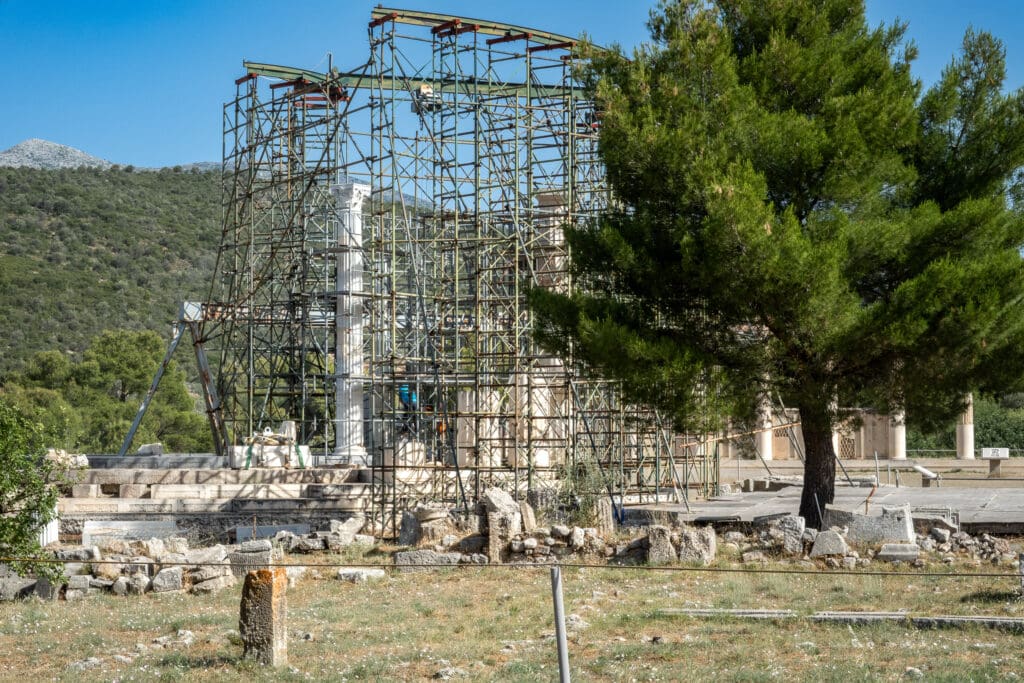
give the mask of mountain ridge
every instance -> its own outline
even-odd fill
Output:
[[[68,169],[85,167],[106,170],[119,165],[126,168],[128,164],[119,164],[100,158],[74,147],[39,138],[30,138],[0,152],[0,167],[23,168],[32,168],[42,170]],[[153,171],[162,168],[179,168],[186,171],[193,170],[204,171],[219,170],[221,162],[211,161],[201,161],[162,167],[142,167],[132,166],[132,170],[145,171]]]
[[[21,142],[6,150],[0,152],[0,166],[20,168],[25,167],[50,170],[65,168],[85,167],[107,169],[113,166],[111,162],[89,154],[76,148],[37,138],[31,138]]]

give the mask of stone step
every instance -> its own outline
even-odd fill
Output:
[[[106,454],[92,454],[87,456],[91,469],[115,468],[116,469],[214,469],[224,467],[227,459],[211,454],[177,454],[140,456],[134,455],[121,456]]]
[[[293,511],[357,511],[369,509],[371,500],[368,494],[349,498],[333,498],[329,499],[309,498],[301,498],[284,500],[278,499],[253,499],[235,498],[230,501],[230,511],[241,513],[259,513]]]
[[[288,499],[303,498],[332,498],[357,497],[369,492],[370,487],[365,484],[344,484],[212,484],[179,485],[155,484],[149,487],[150,499],[207,499],[230,498]]]
[[[57,512],[62,516],[117,514],[160,514],[245,513],[330,512],[350,512],[368,509],[370,505],[369,495],[340,499],[318,499],[304,498],[282,499],[261,499],[231,498],[196,500],[127,499],[107,498],[59,499]]]
[[[349,483],[311,484],[306,485],[306,497],[327,499],[342,498],[354,496],[369,495],[372,490],[372,486],[367,483]]]
[[[124,468],[90,469],[81,472],[79,483],[84,484],[116,485],[137,484],[149,485],[153,484],[170,485],[220,484],[227,485],[256,484],[310,484],[314,483],[337,484],[359,481],[359,468],[342,468],[290,469],[258,469],[242,470],[220,469],[138,469]]]
[[[306,484],[192,484],[188,485],[174,484],[154,484],[149,487],[150,498],[155,500],[160,499],[179,499],[183,500],[202,499],[229,499],[238,497],[253,498],[297,498],[306,497]]]

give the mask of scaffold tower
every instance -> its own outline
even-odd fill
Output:
[[[424,12],[377,8],[370,13],[367,63],[345,72],[331,65],[326,73],[249,61],[224,112],[224,223],[216,273],[204,311],[204,337],[216,352],[217,384],[230,441],[239,441],[283,420],[295,420],[298,440],[311,446],[317,465],[366,465],[380,509],[393,511],[425,497],[469,505],[485,487],[495,485],[542,499],[569,478],[618,501],[711,491],[712,454],[703,448],[676,448],[678,440],[652,410],[625,402],[616,387],[568,360],[548,355],[534,342],[526,293],[530,287],[571,288],[563,225],[586,225],[610,200],[597,149],[601,118],[578,81],[579,51],[570,37],[499,23]]]

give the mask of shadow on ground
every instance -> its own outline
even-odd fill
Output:
[[[985,604],[1006,602],[1019,600],[1021,596],[1021,592],[1016,590],[1010,591],[983,590],[961,596],[960,602],[965,603],[980,603]]]

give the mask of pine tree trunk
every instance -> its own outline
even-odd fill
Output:
[[[805,447],[805,456],[804,479],[799,514],[805,518],[807,527],[820,529],[825,505],[833,502],[835,490],[835,455],[832,438],[832,425],[827,412],[812,406],[808,408],[801,405],[800,409],[802,430]]]

